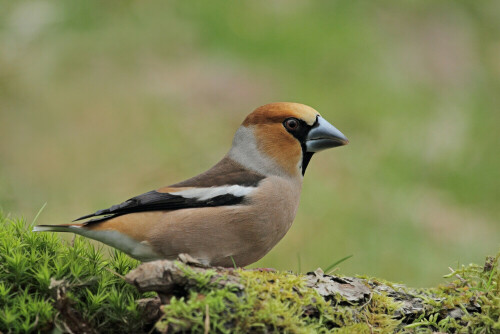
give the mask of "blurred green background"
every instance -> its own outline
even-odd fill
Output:
[[[350,145],[316,155],[306,173],[300,209],[296,221],[282,242],[255,266],[292,270],[309,271],[351,254],[355,256],[340,266],[342,274],[367,274],[422,287],[440,282],[449,265],[483,261],[485,255],[497,253],[500,243],[500,1],[314,1],[308,0],[254,1],[0,1],[0,205],[4,211],[32,219],[43,204],[49,202],[38,223],[67,223],[72,219],[136,195],[189,177],[215,164],[229,149],[233,134],[244,117],[257,106],[273,101],[293,101],[312,105],[350,138]]]

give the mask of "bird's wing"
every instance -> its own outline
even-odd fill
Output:
[[[193,188],[181,191],[177,193],[164,193],[153,191],[134,197],[120,204],[112,206],[107,209],[96,211],[96,212],[79,218],[74,221],[77,221],[93,217],[109,215],[115,216],[137,212],[164,210],[173,210],[189,208],[208,207],[212,207],[226,205],[235,205],[241,203],[246,195],[252,190],[251,187],[239,187],[242,189],[231,189],[231,187],[218,187],[214,188]],[[106,217],[107,220],[112,217]]]
[[[111,207],[79,218],[74,221],[78,221],[90,218],[98,218],[88,222],[98,222],[122,215],[137,212],[168,210],[174,210],[190,208],[211,207],[231,205],[236,205],[242,203],[247,195],[251,193],[265,177],[252,171],[246,169],[229,158],[225,158],[210,170],[193,178],[171,186],[148,192],[130,199],[120,204]]]

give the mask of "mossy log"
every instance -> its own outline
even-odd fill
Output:
[[[285,332],[293,333],[338,332],[354,333],[435,332],[463,332],[500,333],[498,277],[498,258],[488,258],[484,267],[465,268],[460,271],[452,271],[450,275],[456,280],[446,286],[433,289],[412,289],[400,284],[394,284],[374,278],[346,277],[325,274],[321,269],[302,275],[284,272],[220,268],[205,268],[187,256],[182,256],[180,261],[157,261],[143,264],[128,274],[125,279],[141,292],[157,292],[160,297],[141,301],[142,305],[148,309],[146,313],[151,321],[156,322],[155,329],[161,333],[201,332],[254,333]]]

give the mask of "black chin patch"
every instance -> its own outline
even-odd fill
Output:
[[[313,152],[307,152],[305,147],[303,144],[302,149],[303,153],[302,170],[302,175],[304,176],[306,170],[311,159],[314,154]]]

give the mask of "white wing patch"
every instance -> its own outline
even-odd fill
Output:
[[[238,197],[243,197],[249,194],[257,188],[253,187],[247,187],[236,185],[232,185],[230,186],[226,186],[206,188],[196,188],[190,189],[174,192],[170,192],[170,194],[175,195],[181,196],[185,198],[194,198],[200,201],[204,201],[218,196],[227,195],[232,195]]]

